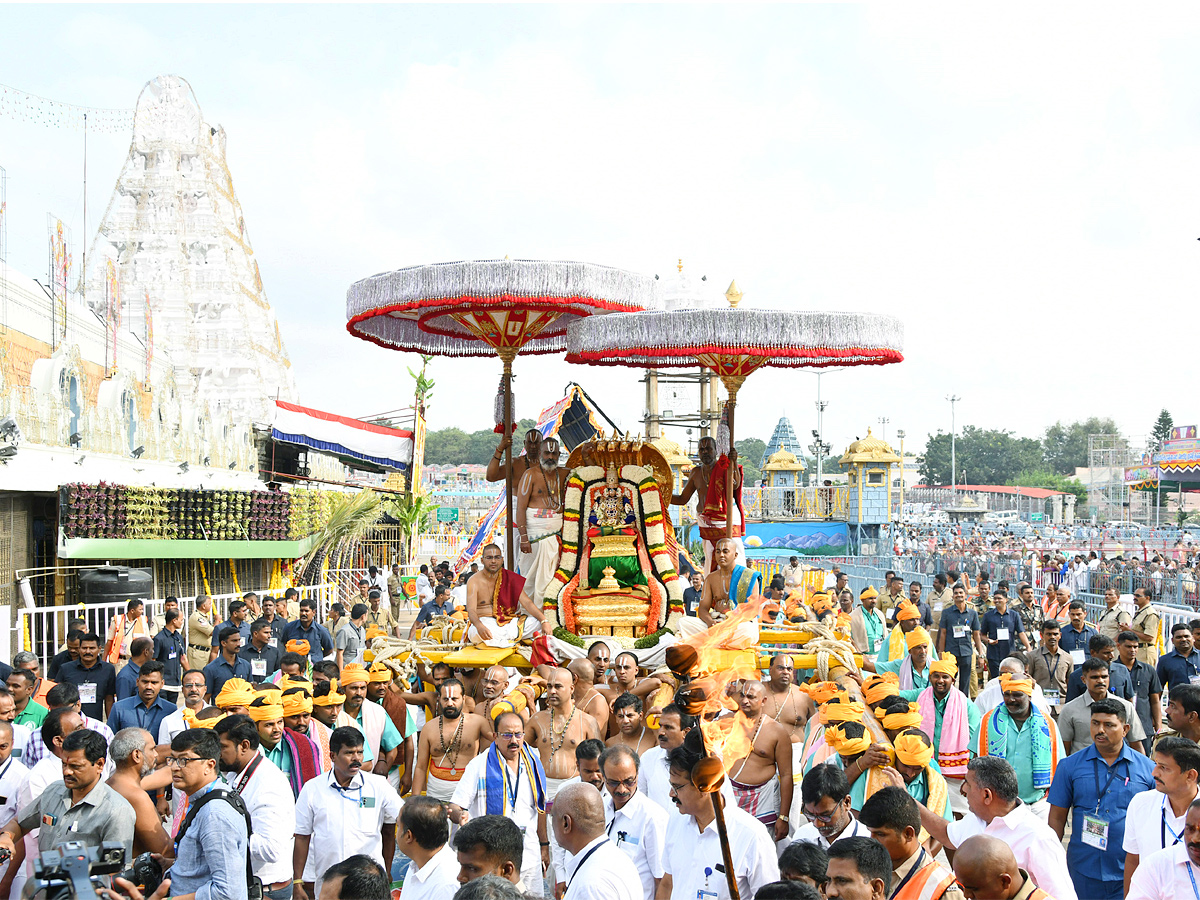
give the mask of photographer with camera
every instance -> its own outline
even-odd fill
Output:
[[[250,822],[245,805],[236,792],[227,789],[218,778],[221,745],[218,736],[211,729],[193,728],[180,733],[171,741],[171,755],[165,759],[172,773],[173,786],[188,796],[188,810],[176,835],[176,858],[169,875],[175,900],[247,900],[250,876],[249,842]]]
[[[0,849],[11,855],[17,842],[28,832],[39,828],[38,845],[39,852],[50,850],[67,841],[76,841],[90,847],[98,847],[105,842],[118,842],[124,845],[127,859],[132,848],[135,819],[134,810],[126,800],[102,781],[108,747],[103,737],[87,729],[73,730],[63,741],[61,751],[62,780],[49,784],[38,797],[21,809],[16,819],[8,824],[0,834]]]

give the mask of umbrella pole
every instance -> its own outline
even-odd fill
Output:
[[[504,435],[509,439],[505,457],[506,479],[506,555],[509,567],[513,572],[518,570],[514,554],[513,535],[513,506],[512,421],[512,365],[515,353],[502,349],[500,353],[503,365],[504,421]]]
[[[727,376],[722,378],[728,394],[726,405],[726,416],[729,433],[729,448],[732,452],[735,448],[735,414],[737,393],[744,380],[744,376]],[[733,516],[735,508],[734,501],[734,482],[736,475],[736,468],[731,463],[726,486],[726,537],[732,539],[734,535],[734,525]]]

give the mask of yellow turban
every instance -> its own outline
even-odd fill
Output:
[[[215,705],[221,709],[243,706],[247,707],[258,696],[249,683],[239,678],[232,678],[227,680],[215,699]]]
[[[930,644],[930,637],[927,631],[921,626],[918,626],[906,635],[906,644],[910,651],[915,647],[925,644]]]
[[[312,702],[316,706],[331,706],[344,704],[346,698],[344,694],[338,692],[338,683],[337,679],[331,679],[329,692],[324,695],[318,695],[314,694]]]
[[[826,744],[837,750],[845,739],[845,734],[838,726],[830,726],[825,728],[824,737]]]
[[[1015,677],[1008,673],[1000,675],[1000,684],[1002,692],[1019,691],[1032,696],[1034,684],[1032,680],[1026,677]]]
[[[836,747],[837,752],[844,757],[848,757],[855,756],[864,752],[873,744],[869,733],[864,732],[863,736],[856,738],[843,738]]]
[[[915,703],[908,703],[908,712],[900,713],[890,713],[883,716],[882,724],[887,731],[896,731],[906,728],[919,727],[923,721],[919,705]]]
[[[873,599],[878,598],[878,592],[873,586],[869,586],[860,593],[860,600]]]
[[[955,677],[958,675],[958,665],[957,660],[951,653],[943,653],[941,659],[930,662],[930,675],[938,673]]]
[[[841,688],[836,682],[830,681],[826,681],[799,685],[800,689],[806,693],[818,706],[826,703],[835,696],[842,692]]]
[[[310,693],[312,690],[312,684],[308,679],[301,677],[293,677],[285,675],[279,680],[278,689],[285,692],[292,688],[302,688]]]
[[[298,640],[294,639],[288,641],[285,646],[286,652],[295,653],[306,656],[309,654],[311,647],[309,642],[305,640]]]
[[[249,706],[249,715],[256,722],[274,721],[283,718],[284,714],[281,691],[276,690],[260,692],[259,699]]]
[[[370,679],[368,672],[361,664],[352,663],[345,666],[341,672],[341,682],[343,686],[352,684],[369,683]]]
[[[218,722],[227,717],[223,714],[207,719],[199,719],[193,711],[185,706],[182,716],[184,722],[188,729],[194,728],[213,729]]]
[[[899,679],[896,673],[889,672],[879,675],[875,675],[865,680],[863,684],[864,697],[868,706],[874,707],[889,697],[899,695]]]
[[[930,744],[922,740],[919,732],[909,731],[897,736],[893,743],[897,761],[905,765],[924,768],[929,765],[934,753],[933,748]]]
[[[898,605],[896,615],[896,620],[899,621],[917,619],[921,619],[921,613],[918,607],[905,599]]]
[[[865,706],[860,702],[849,702],[829,703],[820,708],[820,722],[824,725],[850,721],[861,722],[865,713]]]
[[[378,637],[386,637],[387,633],[385,629],[377,625],[369,625],[365,631],[365,637],[367,641],[371,641]]]
[[[379,663],[371,666],[368,673],[370,683],[390,683],[392,680],[392,671],[385,665]]]
[[[296,687],[282,694],[282,709],[284,717],[296,716],[306,714],[311,714],[313,707],[313,700],[304,688]]]

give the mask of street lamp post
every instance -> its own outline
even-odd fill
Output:
[[[882,440],[886,443],[886,430],[887,426],[891,419],[887,417],[879,417],[877,420],[882,427]]]
[[[956,465],[956,440],[955,403],[962,399],[960,396],[952,394],[945,397],[950,402],[952,410],[952,428],[951,432],[952,444],[952,461],[951,465],[952,485],[952,492],[951,503],[955,503],[956,493],[956,480],[957,476]]]
[[[899,509],[899,521],[903,525],[904,517],[904,495],[905,491],[904,468],[904,441],[906,434],[905,429],[898,429],[896,433],[900,442],[900,486]]]

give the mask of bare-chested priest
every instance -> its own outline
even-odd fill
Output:
[[[637,657],[629,651],[624,651],[613,658],[613,680],[606,685],[598,686],[597,690],[607,701],[611,713],[608,718],[607,738],[618,734],[618,724],[616,720],[614,704],[619,697],[626,693],[632,694],[645,702],[661,687],[661,680],[653,676],[639,678],[639,670]]]
[[[792,760],[793,772],[800,771],[806,722],[817,712],[813,699],[795,684],[794,662],[790,654],[780,652],[772,658],[769,670],[769,680],[765,682],[766,692],[764,712],[787,730],[792,746]],[[798,828],[805,824],[800,804],[793,804],[793,826]]]
[[[560,444],[556,438],[545,438],[541,444],[536,466],[531,464],[521,478],[517,489],[513,522],[520,541],[520,572],[529,582],[532,596],[540,601],[554,576],[559,560],[559,537],[563,523],[563,502],[568,471],[565,467],[559,466]]]
[[[589,659],[574,659],[566,666],[575,677],[574,700],[578,708],[593,716],[602,734],[606,733],[610,716],[609,700],[600,691],[595,683],[595,667]]]
[[[733,759],[729,769],[730,784],[739,807],[756,818],[772,831],[775,841],[782,841],[789,834],[789,819],[794,787],[792,776],[792,751],[787,729],[764,712],[767,689],[760,681],[745,681],[742,685],[738,720],[734,727],[741,727],[751,744],[750,754]]]
[[[545,698],[547,709],[538,712],[531,717],[526,727],[526,743],[538,750],[547,778],[547,801],[551,802],[562,783],[578,774],[575,752],[577,745],[590,738],[603,739],[595,719],[577,707],[574,701],[574,675],[568,669],[554,668],[548,674]]]
[[[483,568],[469,579],[467,585],[466,611],[471,624],[468,630],[468,640],[498,646],[508,646],[524,638],[532,637],[540,627],[543,633],[549,635],[552,630],[542,611],[525,590],[525,579],[520,575],[503,567],[503,554],[499,545],[494,543],[484,546],[482,553]],[[522,611],[525,616],[517,618]]]
[[[680,620],[680,633],[684,638],[692,636],[709,628],[739,605],[748,601],[751,597],[761,594],[761,575],[757,570],[738,564],[736,560],[736,546],[732,540],[724,538],[716,542],[713,552],[715,568],[705,579],[701,601],[696,618],[686,617]],[[758,643],[758,627],[754,621],[741,623],[736,632],[736,640],[726,643],[749,646]]]
[[[414,795],[424,794],[449,803],[467,765],[493,738],[492,722],[485,717],[464,711],[463,685],[455,678],[448,678],[438,688],[440,714],[423,726],[419,736],[416,762],[413,768],[412,791]]]
[[[542,438],[541,432],[535,428],[531,428],[524,435],[524,455],[516,457],[512,461],[513,479],[515,484],[524,475],[530,463],[537,459]],[[503,438],[489,461],[485,476],[487,482],[492,483],[505,480],[506,476],[503,454],[512,443],[511,435]]]
[[[742,470],[737,464],[738,453],[735,448],[718,459],[716,440],[707,436],[700,439],[698,446],[699,465],[693,467],[681,493],[671,497],[671,504],[686,505],[696,495],[696,517],[704,544],[706,575],[714,569],[714,543],[725,536],[727,523],[727,479],[732,468],[734,481],[734,534],[740,536],[743,532],[743,520],[741,506]],[[744,548],[739,537],[736,541],[736,555],[739,562],[745,562]]]

